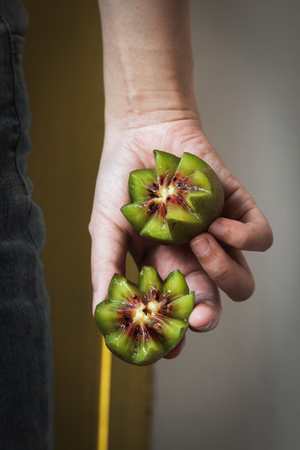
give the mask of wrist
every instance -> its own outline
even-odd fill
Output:
[[[150,2],[141,2],[137,0],[132,0],[125,2],[118,0],[99,0],[102,23],[104,62],[104,79],[106,124],[125,122],[127,126],[132,121],[144,122],[145,117],[157,116],[159,110],[163,117],[181,116],[183,111],[197,111],[193,87],[193,59],[190,35],[190,22],[188,0],[180,0],[173,2],[166,0],[154,0]]]
[[[164,122],[170,122],[184,120],[199,120],[199,114],[195,98],[193,94],[186,94],[179,90],[173,91],[168,89],[156,91],[134,91],[126,93],[122,92],[122,98],[118,98],[118,101],[113,101],[114,95],[107,98],[105,109],[105,124],[106,128],[114,128],[115,126],[122,129],[127,129],[146,126]]]

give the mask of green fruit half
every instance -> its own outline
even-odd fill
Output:
[[[194,305],[194,292],[190,292],[185,280],[180,271],[175,270],[163,281],[154,267],[146,266],[141,269],[137,285],[117,274],[112,278],[109,288],[107,299],[97,305],[95,313],[95,320],[105,339],[107,347],[117,356],[127,362],[137,365],[146,365],[154,363],[168,353],[180,342],[188,327],[188,320]]]
[[[182,244],[188,242],[194,235],[207,230],[210,225],[222,212],[224,201],[224,194],[221,182],[211,167],[195,155],[185,152],[181,159],[170,153],[154,150],[156,169],[142,169],[131,172],[129,178],[129,190],[132,203],[126,205],[121,208],[122,213],[144,238],[163,244]]]

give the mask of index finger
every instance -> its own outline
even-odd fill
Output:
[[[125,263],[127,248],[125,232],[120,231],[120,227],[110,219],[109,227],[107,224],[107,220],[104,216],[94,212],[89,227],[90,234],[92,239],[91,254],[91,269],[93,292],[93,313],[95,310],[96,305],[105,299],[110,281],[114,274],[118,273],[125,276]]]
[[[244,215],[244,216],[242,221],[234,220],[222,217],[213,222],[208,231],[214,236],[223,242],[239,250],[265,251],[273,244],[273,235],[272,230],[266,218],[256,205]]]

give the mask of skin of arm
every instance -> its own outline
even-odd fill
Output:
[[[115,272],[125,276],[125,262],[127,251],[131,252],[139,269],[144,265],[154,265],[163,279],[173,270],[179,269],[185,277],[190,289],[195,291],[196,303],[190,318],[190,328],[195,331],[209,331],[218,324],[221,315],[220,288],[234,301],[241,301],[250,297],[254,290],[254,279],[241,250],[263,251],[271,246],[273,238],[271,227],[251,196],[232,175],[204,133],[194,93],[193,70],[193,59],[190,34],[190,14],[188,0],[153,0],[149,1],[131,0],[99,0],[103,40],[105,108],[105,138],[95,192],[93,209],[89,228],[92,239],[92,253],[91,260],[93,292],[93,308],[106,297],[109,283]],[[184,151],[193,153],[205,160],[217,173],[224,187],[225,197],[224,215],[212,224],[208,231],[197,236],[188,245],[171,247],[155,245],[142,239],[120,212],[120,208],[130,201],[127,185],[130,170],[153,167],[153,148],[173,153],[180,157]],[[183,346],[183,342],[167,356],[174,357],[179,354]]]
[[[178,114],[172,116],[180,119],[180,109],[193,112],[197,115],[197,108],[193,88],[193,59],[190,35],[190,21],[188,1],[182,0],[152,0],[148,2],[135,0],[127,2],[115,0],[111,1],[99,0],[100,13],[102,24],[104,63],[104,77],[106,100],[106,126],[121,121],[126,126],[148,125],[151,113],[162,122],[167,118],[168,112],[177,110]]]

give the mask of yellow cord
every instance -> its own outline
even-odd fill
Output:
[[[111,353],[106,346],[104,338],[102,337],[101,355],[100,378],[99,401],[99,413],[98,436],[98,450],[108,450],[109,440],[109,424],[110,402],[111,375]]]

